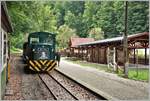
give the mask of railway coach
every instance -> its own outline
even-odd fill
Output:
[[[10,60],[9,62],[10,58],[10,53],[8,34],[12,32],[13,30],[12,28],[10,19],[8,15],[7,9],[6,2],[2,1],[4,2],[1,2],[1,25],[0,40],[0,78],[1,84],[0,82],[1,86],[0,87],[1,87],[0,91],[1,99],[4,95],[5,89],[6,88],[6,84],[8,80],[9,76],[9,70],[10,66],[9,64]]]

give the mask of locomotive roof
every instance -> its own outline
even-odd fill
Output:
[[[30,33],[29,36],[39,35],[44,34],[56,35],[54,33],[50,32],[32,32],[34,33]]]

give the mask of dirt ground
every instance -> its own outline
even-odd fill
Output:
[[[14,54],[12,55],[11,56],[11,62],[10,67],[11,65],[10,72],[10,78],[7,84],[5,95],[3,98],[3,100],[52,100],[54,99],[51,94],[47,89],[40,79],[39,78],[37,74],[29,72],[26,68],[26,64],[24,63],[20,54]]]

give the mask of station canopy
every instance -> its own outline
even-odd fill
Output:
[[[144,32],[142,33],[141,33],[130,35],[126,38],[128,38],[128,48],[148,48],[149,46],[149,32]],[[117,37],[108,39],[94,41],[92,42],[88,42],[80,44],[77,45],[81,47],[84,46],[88,46],[99,45],[103,45],[101,46],[105,45],[103,46],[115,45],[113,46],[117,45],[118,47],[118,45],[123,46],[123,37]]]

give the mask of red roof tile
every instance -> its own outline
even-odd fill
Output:
[[[83,43],[89,42],[93,42],[95,40],[92,38],[71,38],[70,41],[69,46],[71,47],[75,47],[80,44]]]

